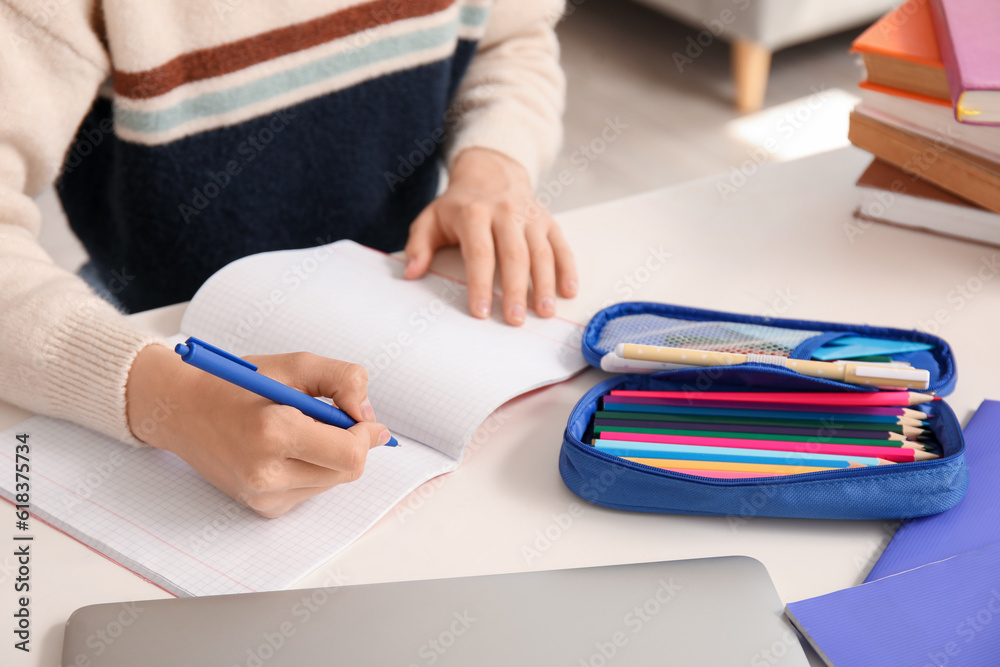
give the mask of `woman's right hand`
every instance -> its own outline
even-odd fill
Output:
[[[367,397],[367,371],[361,366],[304,352],[246,357],[265,375],[314,396],[326,396],[359,423],[346,430],[315,421],[295,409],[271,401],[184,363],[179,356],[159,344],[145,347],[133,361],[126,387],[128,426],[139,440],[178,455],[221,491],[268,518],[281,516],[316,494],[362,477],[368,449],[385,444],[391,435],[385,426],[375,422],[374,412]]]

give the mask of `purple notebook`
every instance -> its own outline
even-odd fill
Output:
[[[1000,101],[1000,41],[997,34],[1000,29],[1000,3],[996,0],[931,0],[932,13],[957,121],[971,124],[998,125],[996,109]]]
[[[862,585],[787,605],[786,614],[828,664],[838,667],[906,666],[925,667],[984,667],[1000,664],[1000,543],[986,549],[973,551]]]
[[[868,582],[967,552],[985,548],[1000,541],[1000,462],[1000,402],[987,400],[982,403],[964,431],[966,456],[969,470],[969,485],[965,496],[955,507],[940,514],[908,520],[903,523],[866,579]]]

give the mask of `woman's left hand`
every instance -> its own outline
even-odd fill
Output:
[[[502,286],[504,319],[513,326],[525,322],[529,279],[534,289],[533,307],[540,317],[555,315],[555,294],[568,298],[576,296],[578,281],[573,255],[558,225],[534,196],[527,171],[516,161],[496,151],[479,148],[469,148],[461,152],[454,162],[447,190],[424,209],[412,224],[405,252],[407,259],[406,278],[414,279],[426,274],[436,249],[459,244],[466,265],[470,313],[479,318],[489,317],[492,302],[494,274],[498,262]]]

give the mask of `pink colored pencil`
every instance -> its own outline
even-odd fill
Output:
[[[896,462],[910,462],[938,457],[922,450],[899,447],[848,445],[726,438],[619,432],[601,432],[600,439],[607,440],[701,446],[725,447],[741,449],[755,449],[844,456],[860,456],[878,458]]]
[[[662,405],[676,407],[692,407],[703,408],[780,410],[794,412],[822,412],[832,414],[851,414],[900,417],[924,420],[929,416],[925,413],[904,407],[840,406],[824,406],[793,404],[776,405],[772,403],[763,403],[743,401],[726,401],[707,399],[700,396],[694,399],[673,399],[655,398],[648,396],[637,397],[625,396],[616,391],[612,392],[613,402],[649,405]]]
[[[612,390],[611,396],[643,397],[671,399],[724,401],[811,405],[866,406],[907,406],[941,399],[932,395],[901,391],[885,391],[862,393],[834,392],[703,392],[679,391]]]
[[[695,470],[683,469],[675,469],[667,468],[669,471],[698,476],[704,477],[724,479],[739,479],[780,476],[785,476],[785,475],[773,473],[751,473],[728,471]]]

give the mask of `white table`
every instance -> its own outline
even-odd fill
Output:
[[[603,305],[622,300],[651,300],[740,312],[935,330],[952,344],[959,362],[959,386],[949,401],[964,422],[983,398],[997,395],[992,383],[1000,376],[1000,357],[990,346],[1000,325],[1000,280],[995,280],[1000,251],[876,224],[850,240],[844,226],[853,225],[854,181],[867,163],[867,155],[851,148],[761,169],[724,200],[717,183],[730,182],[727,174],[559,215],[576,253],[582,276],[582,296],[559,304],[559,315],[584,324]],[[457,576],[734,554],[746,554],[764,562],[786,603],[859,583],[895,528],[891,522],[858,522],[709,517],[657,515],[613,511],[585,503],[566,489],[558,475],[557,458],[567,415],[581,395],[606,375],[593,369],[572,380],[513,400],[483,425],[459,471],[426,483],[342,554],[300,583],[301,587]],[[0,655],[16,654],[10,665],[55,665],[60,660],[62,625],[75,608],[94,603],[168,597],[164,592],[35,519],[32,568],[33,651],[29,656],[13,650],[6,629]],[[7,629],[14,602],[11,548],[0,551],[0,610]],[[163,334],[177,333],[183,304],[135,316],[136,321]],[[462,276],[457,252],[447,252],[435,260],[435,268],[449,275]],[[30,416],[24,411],[0,404],[0,430]]]

